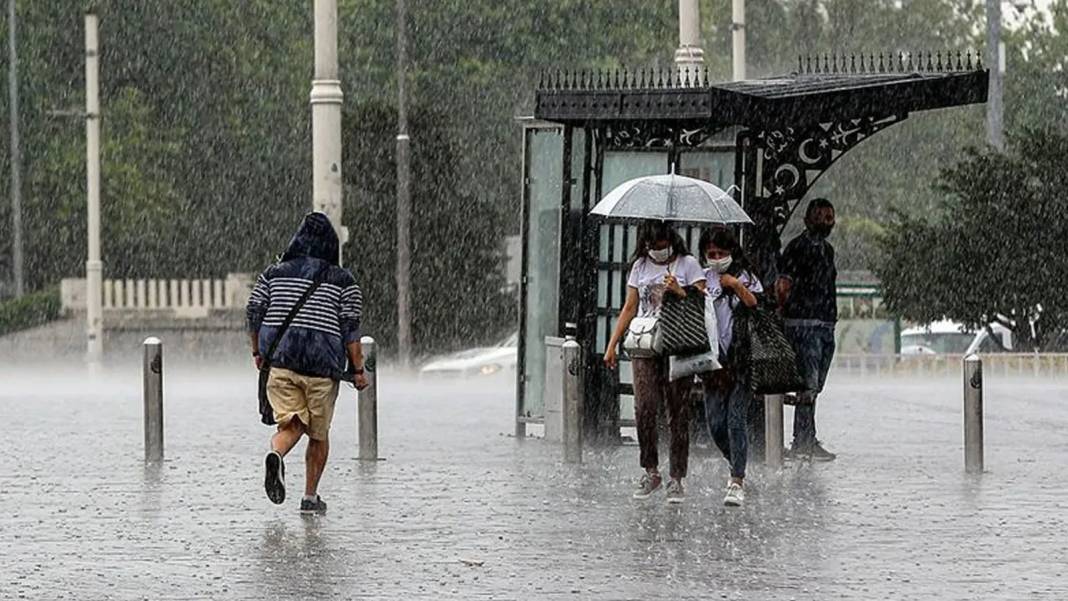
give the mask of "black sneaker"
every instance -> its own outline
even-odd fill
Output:
[[[837,455],[826,450],[819,441],[816,441],[809,445],[801,445],[803,446],[794,445],[790,451],[790,458],[797,460],[805,460],[823,462],[835,461]]]
[[[282,504],[285,499],[285,489],[284,478],[285,468],[281,455],[274,451],[270,451],[265,458],[265,490],[268,497],[274,504]]]
[[[327,509],[327,504],[316,494],[316,501],[310,501],[306,499],[302,499],[300,508],[300,512],[306,514],[325,514]]]

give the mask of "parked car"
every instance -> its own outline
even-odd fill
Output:
[[[902,331],[900,337],[901,355],[934,354],[969,354],[974,353],[1009,352],[1013,351],[1013,337],[1010,329],[999,323],[990,323],[989,328],[983,328],[978,331],[973,331],[956,322],[944,320]],[[991,330],[997,339],[991,337]]]
[[[512,334],[494,346],[473,348],[446,355],[433,359],[420,369],[420,375],[447,376],[487,376],[503,372],[515,373],[517,364],[518,346],[518,332]]]
[[[946,320],[903,330],[900,335],[900,351],[902,355],[937,354],[960,354],[964,352],[975,337],[975,333],[969,331],[960,324]]]

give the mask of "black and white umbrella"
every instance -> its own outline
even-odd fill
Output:
[[[623,183],[608,193],[590,212],[614,220],[657,220],[683,223],[752,224],[751,219],[732,197],[730,193],[707,181],[671,174],[636,178]]]

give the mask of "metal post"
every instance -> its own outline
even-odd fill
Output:
[[[694,85],[701,85],[701,70],[704,65],[704,54],[700,39],[700,28],[699,5],[698,0],[679,0],[679,46],[675,54],[675,62],[681,78],[685,79],[688,72],[690,82]]]
[[[365,359],[365,368],[369,384],[367,388],[360,392],[358,396],[358,419],[359,451],[358,460],[378,461],[378,450],[377,395],[377,353],[375,340],[371,337],[362,337],[361,344]]]
[[[144,340],[143,367],[144,440],[145,444],[145,462],[158,462],[163,460],[163,368],[162,341],[154,336]]]
[[[737,81],[746,79],[746,43],[745,0],[732,0],[732,80]]]
[[[314,55],[315,69],[311,92],[313,159],[312,173],[313,179],[313,208],[327,214],[337,231],[343,249],[348,240],[348,229],[343,226],[342,181],[341,109],[343,98],[338,72],[337,29],[337,0],[314,0]]]
[[[401,369],[406,369],[410,362],[411,336],[410,298],[410,232],[411,210],[410,179],[410,139],[408,133],[408,125],[406,87],[406,72],[407,54],[406,50],[407,20],[404,0],[397,0],[397,74],[398,96],[398,132],[396,138],[397,250],[397,302],[398,362]]]
[[[19,132],[18,79],[16,29],[16,0],[8,0],[9,76],[10,151],[11,178],[10,185],[11,192],[12,244],[12,266],[14,279],[15,295],[20,298],[25,292],[24,282],[21,189],[21,156]]]
[[[967,473],[981,473],[984,467],[983,404],[983,378],[982,361],[978,355],[972,354],[965,358],[963,362],[964,388],[964,422],[965,468]]]
[[[987,108],[988,141],[990,145],[999,150],[1004,150],[1003,119],[1004,106],[1003,101],[1003,83],[1001,29],[1001,0],[986,0],[987,34],[987,65],[989,72],[989,84]]]
[[[86,69],[86,115],[87,155],[87,229],[88,249],[86,265],[87,291],[87,358],[91,370],[99,370],[103,353],[102,286],[102,269],[100,237],[100,123],[99,90],[98,17],[89,12],[85,17]]]
[[[783,395],[764,395],[765,409],[765,465],[777,468],[783,465],[784,434],[783,425]]]
[[[568,463],[582,463],[582,427],[583,405],[581,379],[583,368],[581,357],[581,345],[573,338],[569,336],[562,346],[564,372],[563,377],[563,427],[564,461]]]

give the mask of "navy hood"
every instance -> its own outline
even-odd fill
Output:
[[[326,215],[320,212],[313,212],[306,215],[300,227],[290,242],[280,260],[283,262],[302,257],[310,257],[325,261],[332,265],[339,265],[339,239],[335,230]]]

